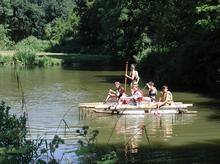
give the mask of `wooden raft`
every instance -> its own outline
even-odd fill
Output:
[[[157,111],[156,106],[149,106],[149,103],[145,102],[141,102],[143,103],[138,107],[139,106],[132,106],[128,104],[123,104],[117,107],[117,109],[115,109],[115,107],[116,103],[112,102],[105,104],[104,104],[100,102],[95,102],[93,103],[80,103],[78,106],[79,109],[84,110],[89,110],[97,113],[116,114],[138,115],[148,114],[149,115],[156,114]],[[192,104],[182,104],[182,102],[176,102],[168,106],[163,106],[159,109],[158,113],[161,114],[174,114],[179,113],[194,114],[198,112],[196,111],[188,111],[186,108],[194,105]]]

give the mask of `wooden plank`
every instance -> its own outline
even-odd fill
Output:
[[[144,110],[148,109],[152,110],[156,110],[156,107],[146,108],[139,108],[131,106],[130,106],[126,108],[121,108],[121,107],[116,109],[120,110],[124,110],[122,109],[131,110]],[[116,108],[114,107],[109,107],[111,108],[107,107],[105,108],[78,108],[81,110],[97,110],[95,109],[100,110],[113,110]],[[185,109],[188,107],[181,108],[175,107],[169,108],[171,107],[163,107],[165,108],[160,108],[161,111],[162,109],[165,110],[176,110],[181,109]]]
[[[97,105],[95,104],[99,105],[104,103],[102,102],[89,102],[87,103],[79,103],[79,105],[87,105],[85,104],[92,105]],[[142,100],[142,104],[149,104],[149,102],[143,101]],[[116,102],[109,102],[106,104],[116,104]],[[172,104],[182,104],[182,102],[175,102]]]
[[[126,115],[142,115],[147,114],[143,111],[125,111],[121,114]],[[112,114],[118,114],[117,111],[113,111],[112,113],[112,110],[107,111],[101,110],[95,110],[95,113],[99,113]],[[119,113],[120,115],[122,111],[120,111]]]
[[[187,111],[186,114],[197,114],[199,112],[197,111]]]
[[[127,111],[126,110],[122,113],[122,112],[123,111],[119,111],[119,113],[116,112],[118,111],[107,110],[109,111],[101,110],[94,110],[95,113],[111,114],[119,114],[123,113],[121,114],[126,115],[154,115],[156,114],[156,110],[155,112],[148,113],[144,111],[136,110],[138,111],[129,111],[131,110]],[[176,111],[164,112],[159,110],[158,113],[161,114],[178,114],[179,112],[180,111]],[[189,111],[185,113],[187,114],[195,114],[198,112],[196,111],[191,111],[189,112]]]
[[[126,109],[124,108],[131,109],[147,109],[156,108],[156,106],[141,105],[140,107],[128,105],[126,104],[124,104],[119,106],[118,105],[117,109]],[[81,108],[88,108],[103,109],[108,108],[112,109],[116,108],[114,106],[110,107],[112,106],[105,104],[101,104],[103,105],[86,105],[85,106],[83,105],[77,107]],[[190,106],[193,106],[193,104],[185,104],[173,105],[173,104],[169,106],[167,105],[168,106],[163,106],[159,109],[171,109],[182,108],[186,108]]]
[[[101,102],[92,102],[88,103],[79,103],[79,105],[77,106],[82,107],[88,107],[86,106],[91,107],[99,105],[101,106],[104,105],[110,105],[108,106],[112,105],[116,105],[116,102],[110,102],[106,104],[104,104]],[[182,102],[174,102],[173,105],[177,105],[182,104]],[[150,103],[148,102],[142,102],[142,105],[146,105]],[[128,105],[126,104],[121,104],[124,105]]]

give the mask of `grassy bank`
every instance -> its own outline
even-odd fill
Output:
[[[66,64],[70,65],[71,64],[76,65],[74,64],[87,65],[103,65],[108,64],[110,58],[111,57],[102,55],[85,54],[81,54],[65,53],[48,53],[43,52],[39,53],[36,53],[36,64],[46,65],[59,64]],[[16,52],[14,51],[0,51],[0,62],[3,64],[12,64],[13,60],[15,60],[16,56]]]
[[[78,63],[84,65],[102,65],[107,64],[110,58],[109,57],[109,56],[100,55],[86,54],[81,54],[63,53],[38,53],[36,54],[40,57],[46,56],[45,55],[54,59],[58,60],[62,60],[64,64],[71,64]]]

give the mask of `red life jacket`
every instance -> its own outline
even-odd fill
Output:
[[[135,101],[142,102],[143,96],[143,92],[141,90],[137,90],[133,93],[135,94],[136,92],[140,92],[141,93],[141,97],[137,98],[137,100]]]

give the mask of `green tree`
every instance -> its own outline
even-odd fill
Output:
[[[11,33],[10,33],[13,40],[17,42],[18,41],[31,35],[37,36],[37,37],[41,38],[44,32],[44,27],[45,21],[44,16],[45,18],[45,14],[42,7],[37,4],[36,2],[32,3],[31,2],[33,1],[27,0],[15,0],[10,2],[13,9],[13,16],[11,17],[10,24]]]
[[[7,35],[10,30],[9,28],[10,18],[12,16],[13,12],[12,8],[10,4],[10,0],[1,0],[0,3],[0,18],[1,16],[0,23],[0,49],[4,49],[5,46],[10,45],[13,43],[11,42],[9,37]]]
[[[68,19],[66,21],[62,18],[58,18],[51,22],[47,24],[46,25],[45,31],[46,35],[46,39],[55,40],[59,41],[61,44],[63,40],[69,40],[74,38],[78,33],[78,30],[79,18],[80,20],[79,16],[76,15],[76,12],[72,11],[70,15],[69,13]]]

